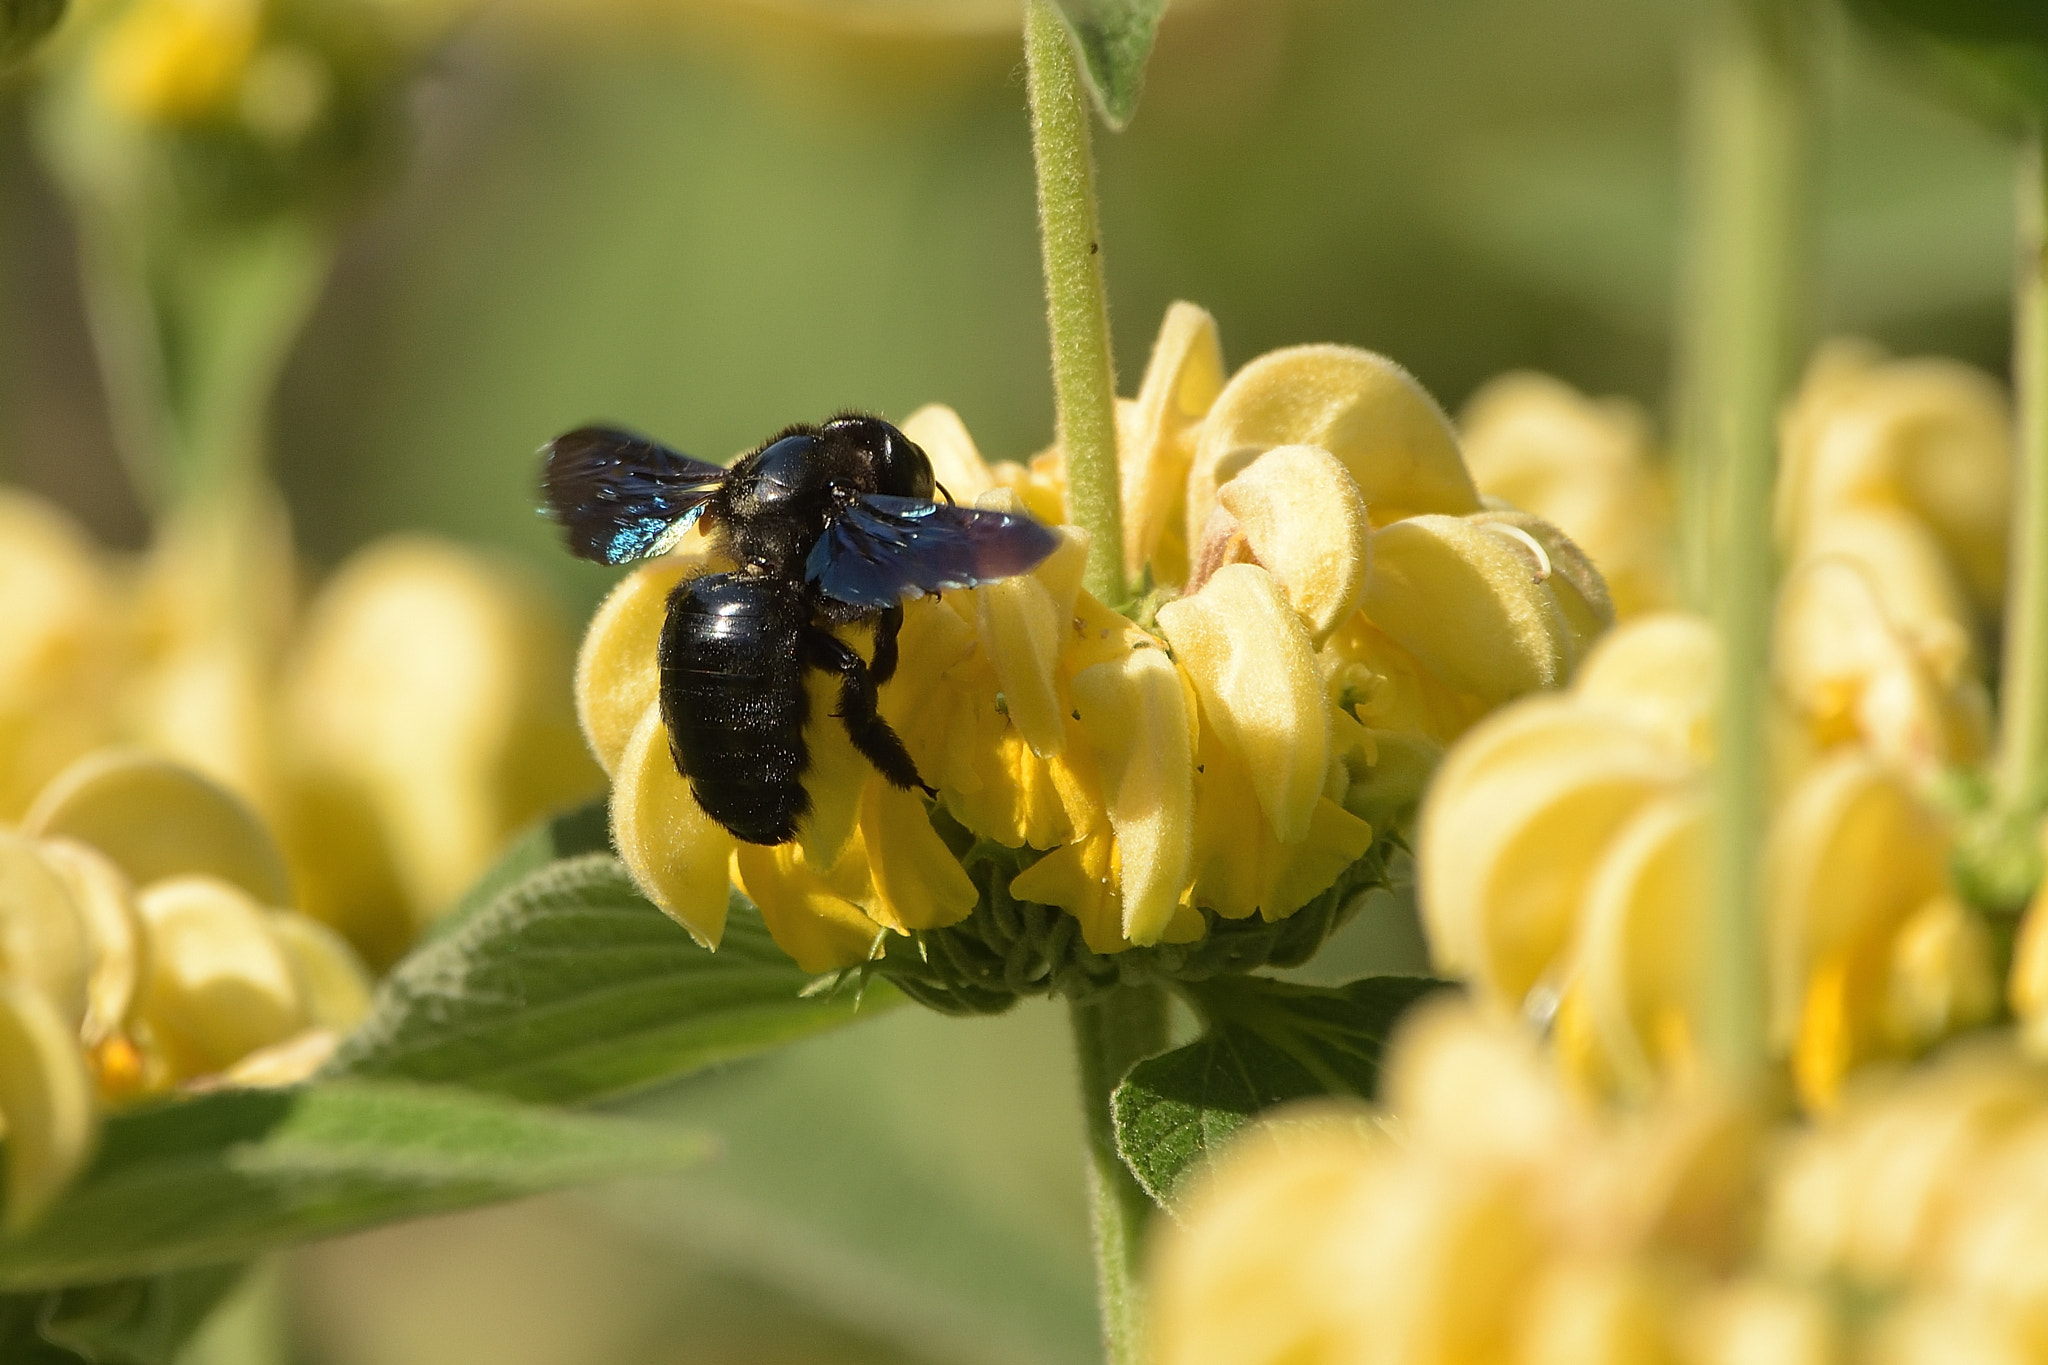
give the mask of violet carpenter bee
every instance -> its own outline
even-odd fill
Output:
[[[737,569],[683,580],[670,595],[658,650],[659,700],[674,760],[705,812],[742,841],[770,845],[792,840],[809,810],[806,671],[820,669],[839,677],[838,717],[858,750],[895,786],[929,791],[899,737],[877,711],[877,690],[895,671],[904,599],[1029,572],[1057,547],[1056,533],[1028,517],[932,501],[939,489],[926,453],[888,421],[849,413],[818,426],[794,425],[725,468],[689,458],[648,439],[610,428],[580,427],[545,446],[542,479],[547,506],[577,556],[611,565],[666,552],[700,519]],[[874,622],[872,661],[865,661],[829,628],[861,621]]]

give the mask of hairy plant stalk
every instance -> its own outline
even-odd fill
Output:
[[[1118,466],[1114,371],[1095,192],[1087,98],[1068,34],[1051,0],[1025,0],[1025,48],[1059,438],[1065,454],[1069,521],[1086,529],[1091,537],[1084,584],[1096,598],[1115,607],[1127,596],[1122,567],[1121,489]]]
[[[1158,986],[1126,987],[1070,1006],[1085,1115],[1091,1219],[1107,1365],[1144,1365],[1147,1360],[1141,1266],[1142,1236],[1151,1201],[1116,1151],[1111,1105],[1113,1091],[1133,1063],[1164,1050],[1167,1044],[1167,998]]]
[[[1724,650],[1723,698],[1716,739],[1714,889],[1707,955],[1710,991],[1705,1043],[1724,1074],[1739,1081],[1755,1075],[1765,1060],[1763,961],[1758,865],[1766,822],[1766,703],[1773,582],[1772,499],[1778,406],[1797,361],[1809,223],[1810,36],[1800,4],[1725,0],[1709,9],[1694,45],[1691,76],[1690,229],[1680,339],[1683,466],[1690,594],[1710,607]]]
[[[2042,135],[2037,128],[2020,160],[2014,368],[2019,454],[2000,695],[2000,733],[1995,772],[2000,805],[2028,817],[2048,794],[2048,171],[2044,171]]]

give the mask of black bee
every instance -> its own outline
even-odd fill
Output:
[[[595,426],[570,431],[543,449],[546,504],[578,556],[610,565],[665,552],[700,518],[738,569],[686,579],[670,595],[658,652],[660,705],[675,761],[704,810],[739,839],[765,845],[791,841],[811,805],[802,780],[807,766],[808,668],[829,671],[840,679],[838,716],[856,747],[893,785],[930,791],[898,736],[877,712],[877,688],[894,673],[904,598],[1021,574],[1040,563],[1058,544],[1055,533],[1027,517],[936,503],[934,471],[925,452],[886,420],[845,414],[820,426],[794,425],[725,468],[697,461],[643,437]],[[865,662],[828,628],[869,619],[875,622],[872,662]]]

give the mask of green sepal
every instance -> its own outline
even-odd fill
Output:
[[[1337,988],[1311,987],[1264,977],[1224,977],[1183,987],[1204,1018],[1205,1032],[1199,1041],[1136,1064],[1115,1091],[1112,1106],[1119,1153],[1145,1190],[1161,1205],[1170,1206],[1187,1173],[1260,1112],[1290,1101],[1319,1096],[1375,1097],[1384,1045],[1401,1015],[1421,997],[1446,987],[1446,983],[1423,977],[1383,976],[1365,978]]]
[[[734,893],[721,947],[709,952],[639,893],[618,858],[595,852],[543,864],[401,962],[379,987],[368,1016],[344,1042],[323,1074],[449,1084],[544,1103],[580,1103],[629,1092],[763,1051],[878,1012],[901,999],[885,984],[825,993],[774,944],[753,905]]]
[[[1122,130],[1134,113],[1167,0],[1053,0],[1075,44],[1084,81],[1099,112],[1112,129]]]

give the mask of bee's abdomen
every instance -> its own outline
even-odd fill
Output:
[[[802,779],[808,761],[803,729],[809,712],[800,649],[808,614],[800,583],[763,576],[724,572],[683,581],[671,594],[659,650],[661,707],[675,759],[704,810],[742,841],[771,845],[792,839],[810,804]]]

